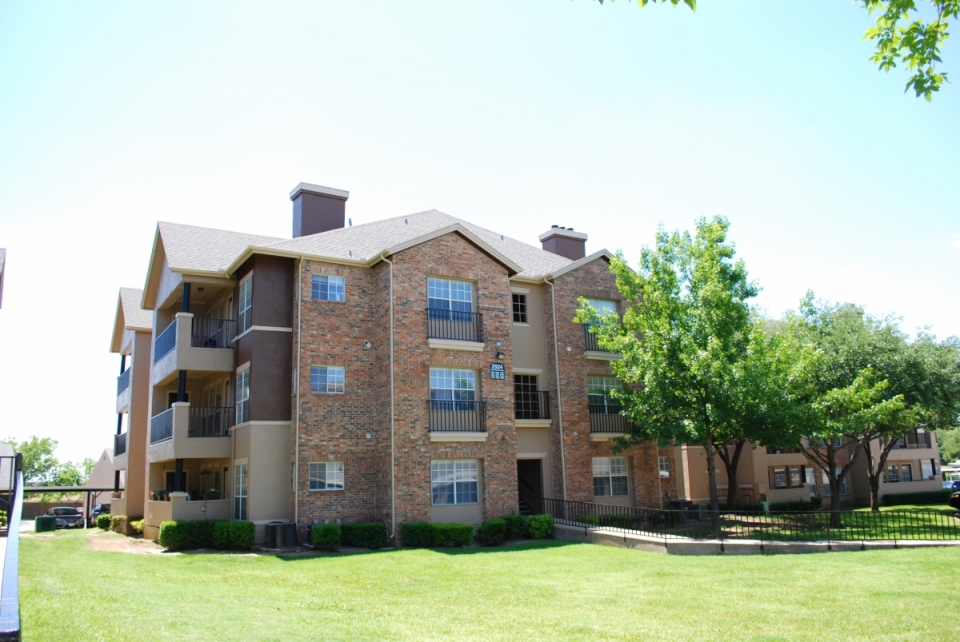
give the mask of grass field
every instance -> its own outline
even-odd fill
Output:
[[[957,640],[955,569],[960,568],[960,547],[786,556],[679,557],[592,545],[543,541],[503,547],[438,551],[404,550],[348,555],[289,558],[250,554],[142,554],[92,550],[90,538],[123,539],[122,535],[92,531],[23,536],[21,552],[21,599],[24,640],[304,640],[308,639],[465,640],[619,639],[738,640]]]

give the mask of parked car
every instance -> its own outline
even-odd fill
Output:
[[[951,481],[943,481],[943,490],[955,490],[960,491],[960,480],[955,480]]]
[[[111,514],[111,504],[107,503],[99,503],[94,506],[91,512],[90,521],[91,526],[96,525],[97,518],[102,514]]]
[[[82,527],[84,518],[82,512],[76,508],[72,507],[55,507],[48,510],[46,514],[56,517],[56,528]]]

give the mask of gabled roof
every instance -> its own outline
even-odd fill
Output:
[[[111,352],[119,352],[121,348],[122,336],[124,330],[152,332],[153,320],[153,315],[151,311],[142,309],[142,302],[143,290],[131,288],[120,288],[111,347]]]

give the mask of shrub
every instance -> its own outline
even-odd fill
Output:
[[[883,497],[882,502],[885,506],[909,505],[913,504],[918,505],[946,504],[951,495],[957,491],[952,490],[937,490],[933,491],[895,494],[893,495],[888,494]]]
[[[581,523],[587,524],[593,526],[600,526],[600,520],[599,516],[590,514],[585,514],[577,516],[577,521]]]
[[[823,504],[823,498],[819,496],[815,497],[811,497],[811,502],[813,505],[815,510],[821,509]]]
[[[134,520],[129,522],[129,526],[133,533],[138,535],[142,535],[144,531],[144,522],[143,518],[138,520]]]
[[[249,550],[255,544],[255,525],[249,521],[214,520],[210,531],[210,545],[214,548],[226,550]]]
[[[383,548],[387,542],[388,534],[385,524],[376,522],[358,522],[354,523],[343,524],[341,529],[342,539],[342,544],[346,546],[354,546],[375,549]]]
[[[554,519],[549,514],[533,515],[529,520],[529,527],[530,537],[535,539],[552,537],[554,529]]]
[[[509,540],[522,539],[527,537],[528,525],[528,521],[527,517],[523,515],[511,514],[503,518],[505,522],[505,538]]]
[[[211,536],[214,526],[221,520],[198,520],[196,521],[166,521],[161,523],[158,544],[169,550],[186,550],[212,547]]]
[[[316,524],[312,527],[311,534],[311,541],[314,547],[330,551],[336,551],[340,548],[341,542],[341,527],[337,524]]]
[[[128,519],[126,515],[110,515],[110,530],[118,533],[125,534],[127,529],[127,523]]]
[[[427,547],[431,545],[431,525],[426,522],[407,522],[402,525],[401,534],[402,543],[406,547]]]
[[[791,501],[774,503],[770,505],[770,510],[773,512],[810,512],[816,510],[816,507],[813,501],[795,500],[797,501]]]
[[[106,531],[111,529],[111,514],[101,514],[97,516],[96,523],[97,528]]]
[[[431,544],[434,546],[469,546],[473,539],[474,533],[474,528],[471,524],[449,523],[436,523],[431,525]]]
[[[484,521],[477,534],[478,539],[483,543],[489,545],[497,544],[503,540],[506,530],[506,521],[502,518],[495,518]]]

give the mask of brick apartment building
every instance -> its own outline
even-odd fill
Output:
[[[147,536],[156,536],[160,522],[170,519],[248,519],[261,526],[271,521],[296,521],[302,535],[309,524],[322,521],[383,520],[394,533],[402,522],[418,520],[473,522],[518,511],[523,497],[542,497],[657,508],[678,497],[675,451],[648,443],[614,456],[608,442],[626,427],[606,392],[616,385],[608,363],[617,356],[598,350],[594,336],[572,321],[581,295],[603,309],[620,309],[620,298],[608,269],[609,252],[586,253],[587,234],[554,226],[541,236],[538,248],[434,210],[355,226],[346,225],[346,191],[301,183],[293,192],[293,238],[282,239],[159,222],[144,291],[121,289],[111,350],[122,355],[117,404],[116,468],[126,473],[127,486],[114,501],[114,512],[144,513]]]

